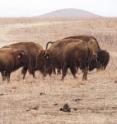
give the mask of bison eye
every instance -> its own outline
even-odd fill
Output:
[[[46,59],[49,59],[49,56],[47,54]]]

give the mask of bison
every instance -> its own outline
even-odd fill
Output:
[[[93,58],[92,59],[93,55],[92,52],[89,48],[84,42],[81,41],[77,42],[72,42],[68,44],[64,47],[63,54],[63,59],[62,74],[62,81],[66,75],[68,68],[70,68],[70,70],[73,76],[76,78],[76,75],[75,75],[77,71],[76,68],[76,67],[81,69],[83,73],[83,78],[81,79],[86,80],[87,80],[87,74],[89,69],[88,69]]]
[[[13,48],[4,48],[2,49],[1,47],[0,52],[0,71],[2,75],[3,80],[6,80],[7,78],[7,81],[10,81],[10,77],[11,73],[12,72],[23,66],[26,60],[27,59],[24,51],[15,49]]]
[[[40,70],[40,68],[35,68],[37,67],[36,63],[37,65],[37,60],[38,52],[39,54],[40,50],[43,50],[42,46],[36,43],[30,42],[18,42],[20,43],[16,43],[6,46],[3,47],[6,48],[14,48],[19,50],[23,50],[27,56],[28,59],[26,64],[24,65],[22,70],[23,78],[24,80],[27,71],[34,76],[32,77],[35,77],[35,72],[36,70]],[[43,65],[42,66],[43,68]],[[42,73],[42,70],[41,71]]]
[[[49,42],[47,43],[46,48],[48,48],[46,51],[46,56],[50,57],[49,58],[48,63],[51,63],[50,66],[47,67],[51,68],[51,70],[55,70],[56,67],[60,72],[62,66],[60,65],[63,63],[62,58],[62,54],[65,46],[70,43],[76,42],[80,42],[82,40],[83,43],[87,45],[87,46],[92,52],[94,58],[97,58],[97,52],[101,50],[100,49],[99,45],[97,41],[94,37],[88,36],[84,36],[86,38],[83,38],[83,36],[81,37],[80,38],[82,39],[75,38],[77,37],[72,38],[72,37],[61,39],[63,40],[59,40],[53,43],[51,47],[49,49],[48,46]],[[94,65],[96,65],[92,68],[90,69],[97,68],[96,62]],[[87,41],[86,39],[87,37]],[[53,71],[49,71],[51,72]]]

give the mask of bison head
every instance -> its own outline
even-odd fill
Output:
[[[109,53],[105,50],[100,50],[99,52],[98,50],[97,59],[100,64],[100,68],[98,68],[103,70],[106,69],[107,64],[108,65],[110,58],[110,57]]]
[[[96,52],[96,54],[92,54],[92,52],[89,59],[89,65],[88,63],[89,67],[89,71],[92,71],[94,69],[99,69],[101,66],[99,59],[98,61],[98,56]]]
[[[45,73],[50,75],[52,72],[52,70],[53,64],[51,51],[47,50],[41,50],[38,57],[38,61],[40,58],[40,62],[41,60],[43,64],[42,65],[44,69],[44,71]]]
[[[49,53],[48,55],[47,50],[40,50],[38,53],[37,58],[36,69],[40,71],[45,77],[47,73],[48,73],[49,67]]]

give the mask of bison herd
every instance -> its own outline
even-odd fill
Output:
[[[53,73],[61,74],[62,72],[62,76],[61,80],[63,80],[67,73],[67,71],[69,68],[74,78],[76,78],[76,74],[79,68],[82,71],[83,75],[82,79],[87,81],[87,75],[88,71],[92,71],[94,69],[100,70],[104,70],[106,67],[109,61],[110,57],[109,53],[105,50],[101,49],[97,40],[95,37],[91,36],[79,35],[81,36],[72,36],[64,38],[63,39],[52,42],[48,42],[46,45],[46,49],[45,49],[40,45],[36,43],[32,42],[22,42],[16,43],[9,45],[0,48],[0,70],[2,77],[3,82],[5,80],[10,81],[10,77],[11,73],[12,72],[22,67],[21,74],[22,72],[23,78],[24,80],[27,72],[28,71],[34,78],[35,76],[35,71],[40,71],[45,78],[46,75],[50,75]]]

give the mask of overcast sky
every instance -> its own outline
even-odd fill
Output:
[[[7,16],[7,17],[14,16],[18,16],[16,17],[23,16],[36,16],[47,13],[48,12],[59,9],[69,8],[73,8],[87,10],[96,14],[104,16],[116,16],[117,18],[117,0],[0,0],[0,16],[4,17]]]

